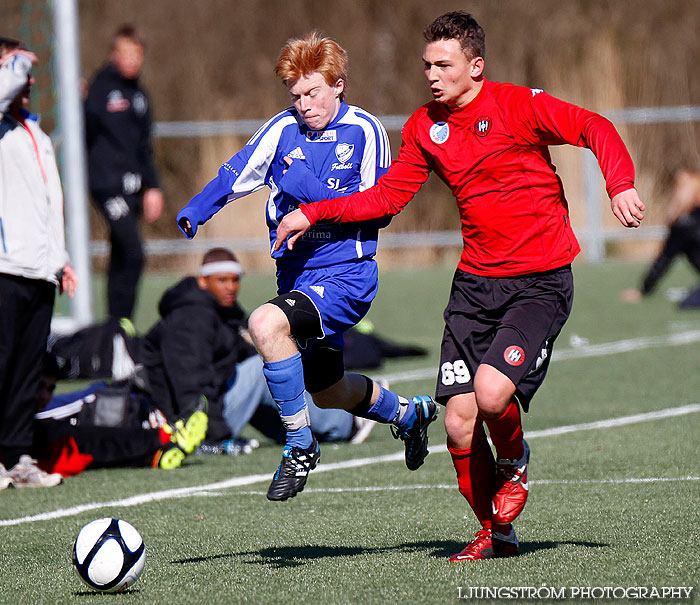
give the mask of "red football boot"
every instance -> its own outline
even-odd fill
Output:
[[[530,449],[527,442],[523,440],[524,452],[520,459],[499,459],[496,464],[497,478],[497,490],[492,499],[492,521],[499,525],[506,525],[512,522],[522,511],[526,503],[529,492],[528,477],[528,468],[530,453]]]
[[[475,539],[470,543],[460,552],[450,557],[449,562],[455,562],[468,561],[495,558],[515,556],[519,555],[519,544],[513,528],[507,536],[488,529],[482,529],[475,534]]]

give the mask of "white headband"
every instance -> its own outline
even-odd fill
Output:
[[[233,261],[221,261],[217,262],[212,262],[204,264],[200,267],[199,274],[201,276],[208,276],[220,273],[231,273],[241,275],[244,273],[242,266],[240,263]]]

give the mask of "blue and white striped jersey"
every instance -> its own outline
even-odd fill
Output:
[[[228,203],[268,185],[270,192],[266,206],[266,218],[270,233],[270,242],[274,242],[279,221],[301,203],[337,197],[369,188],[387,171],[391,161],[389,140],[385,130],[377,118],[362,109],[342,102],[338,113],[324,130],[315,131],[308,128],[292,106],[267,121],[250,139],[242,150],[221,166],[217,176],[179,212],[177,219],[188,218],[194,231]],[[297,241],[292,252],[284,246],[272,256],[290,267],[316,268],[356,259],[373,257],[376,252],[378,228],[389,223],[385,220],[359,223],[316,225]],[[284,160],[285,155],[294,160],[289,168]]]

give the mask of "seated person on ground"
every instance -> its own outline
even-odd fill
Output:
[[[247,328],[247,315],[237,301],[243,271],[234,254],[225,248],[214,248],[205,253],[198,277],[187,277],[165,292],[159,303],[161,318],[144,338],[142,357],[154,404],[169,418],[185,417],[195,409],[203,395],[208,403],[209,426],[202,451],[214,453],[246,453],[246,442],[234,441],[249,422],[265,435],[276,440],[285,438],[262,372],[262,363],[251,343]],[[310,412],[320,438],[325,440],[346,441],[367,434],[371,424],[355,422],[353,416],[342,410],[317,410]],[[264,407],[271,407],[274,414],[265,412]]]
[[[245,313],[236,302],[242,269],[229,250],[215,249],[207,253],[199,277],[187,277],[165,293],[159,305],[163,317],[151,330],[142,343],[116,326],[94,326],[70,337],[63,350],[70,358],[59,358],[62,368],[56,368],[43,382],[54,388],[57,375],[63,376],[67,369],[82,376],[95,365],[87,361],[98,355],[104,362],[100,376],[108,376],[117,351],[108,351],[115,333],[127,341],[122,355],[134,352],[137,362],[145,362],[147,388],[141,379],[94,382],[84,389],[51,397],[44,387],[43,411],[39,413],[40,443],[51,445],[50,452],[43,446],[44,468],[71,475],[87,467],[159,465],[163,468],[177,468],[188,453],[247,454],[259,445],[256,439],[241,439],[240,433],[248,423],[273,441],[284,442],[285,432],[262,372],[262,361],[248,342]],[[361,444],[375,425],[340,410],[322,410],[310,404],[312,426],[322,441],[348,441]],[[203,425],[202,396],[206,397],[208,422]],[[200,445],[206,429],[208,438]],[[194,425],[196,430],[183,430]]]

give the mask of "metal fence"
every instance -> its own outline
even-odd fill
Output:
[[[576,230],[577,237],[582,241],[584,258],[590,262],[602,262],[606,257],[606,243],[634,240],[646,240],[664,238],[667,230],[665,226],[652,226],[635,229],[603,229],[603,205],[600,200],[605,191],[605,187],[596,158],[590,150],[583,150],[583,164],[584,199],[586,206],[586,222],[584,227]],[[682,106],[647,108],[629,108],[607,112],[603,114],[615,124],[643,124],[682,123],[700,121],[700,106]]]
[[[108,255],[108,244],[103,241],[89,241],[83,126],[79,89],[79,74],[78,15],[77,0],[54,0],[50,5],[54,23],[55,51],[63,60],[55,62],[57,87],[62,92],[58,97],[60,133],[72,133],[70,137],[62,137],[61,170],[65,193],[67,230],[70,236],[67,242],[81,285],[71,303],[71,320],[74,325],[90,323],[93,318],[90,258]],[[641,240],[664,237],[664,227],[642,227],[636,230],[603,229],[602,200],[605,191],[596,160],[589,151],[582,151],[586,213],[585,225],[576,232],[583,243],[585,259],[593,262],[604,260],[607,243],[630,239]],[[262,121],[255,120],[159,122],[155,124],[154,136],[161,138],[174,137],[243,136],[253,134]],[[700,120],[700,106],[679,106],[675,107],[639,108],[607,112],[607,117],[617,124],[653,124],[677,122],[694,122]],[[383,233],[382,249],[395,249],[422,246],[440,247],[461,245],[459,230],[421,233]],[[217,244],[212,240],[187,242],[183,239],[152,239],[145,242],[148,255],[165,255],[189,253]],[[243,238],[226,242],[242,252],[267,250],[269,244],[261,238]],[[388,115],[379,117],[388,131],[400,131],[408,116],[403,115]]]
[[[634,230],[603,227],[603,206],[601,202],[605,189],[596,158],[589,150],[582,150],[583,196],[586,206],[586,220],[584,226],[576,229],[576,233],[582,242],[584,258],[590,262],[599,262],[605,259],[607,243],[634,240],[647,240],[663,238],[666,233],[666,226],[646,226]],[[156,122],[153,136],[160,138],[190,138],[218,136],[245,136],[253,134],[265,120],[198,121]],[[676,107],[631,108],[607,112],[605,116],[616,124],[647,124],[676,123],[700,121],[700,106],[674,106]],[[180,239],[153,239],[146,242],[146,250],[149,255],[166,255],[202,252],[214,245],[234,245],[237,250],[243,252],[262,252],[269,249],[268,242],[259,238],[240,238],[226,241],[204,240],[190,242]],[[406,233],[383,233],[381,241],[381,249],[399,249],[425,246],[438,247],[461,245],[460,230],[449,231]],[[399,132],[407,119],[408,115],[387,115],[378,117],[388,132]],[[110,251],[107,242],[91,242],[91,255],[104,256]]]

